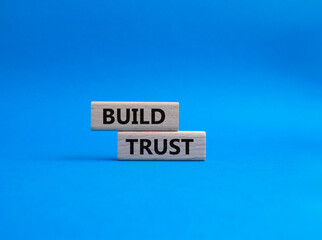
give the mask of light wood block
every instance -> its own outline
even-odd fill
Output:
[[[176,132],[118,132],[118,159],[121,160],[205,160],[206,152],[206,133],[202,131],[180,131]]]
[[[91,102],[91,130],[129,130],[142,131],[146,130],[157,131],[177,131],[179,126],[179,102]]]

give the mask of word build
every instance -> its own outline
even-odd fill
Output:
[[[118,132],[118,159],[121,160],[184,160],[205,160],[206,144],[206,133],[201,131],[179,131],[177,132]]]
[[[138,131],[142,130],[167,131],[177,131],[179,126],[179,103],[173,102],[91,102],[91,130],[133,130]]]

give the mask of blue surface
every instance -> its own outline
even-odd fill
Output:
[[[137,1],[15,1],[3,0],[0,9],[0,105],[1,112],[0,164],[0,239],[6,239],[257,239],[322,239],[322,24],[322,1]],[[207,132],[207,158],[205,162],[116,162],[117,146],[116,132],[90,132],[90,104],[91,100],[100,101],[180,101],[180,130],[203,130]]]

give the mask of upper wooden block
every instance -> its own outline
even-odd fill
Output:
[[[91,130],[123,130],[146,131],[177,131],[179,127],[179,102],[91,102]]]

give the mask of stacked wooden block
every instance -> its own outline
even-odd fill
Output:
[[[173,102],[91,102],[91,130],[118,130],[118,160],[205,160],[206,150],[206,133],[202,131],[178,131],[179,127],[179,103]]]

